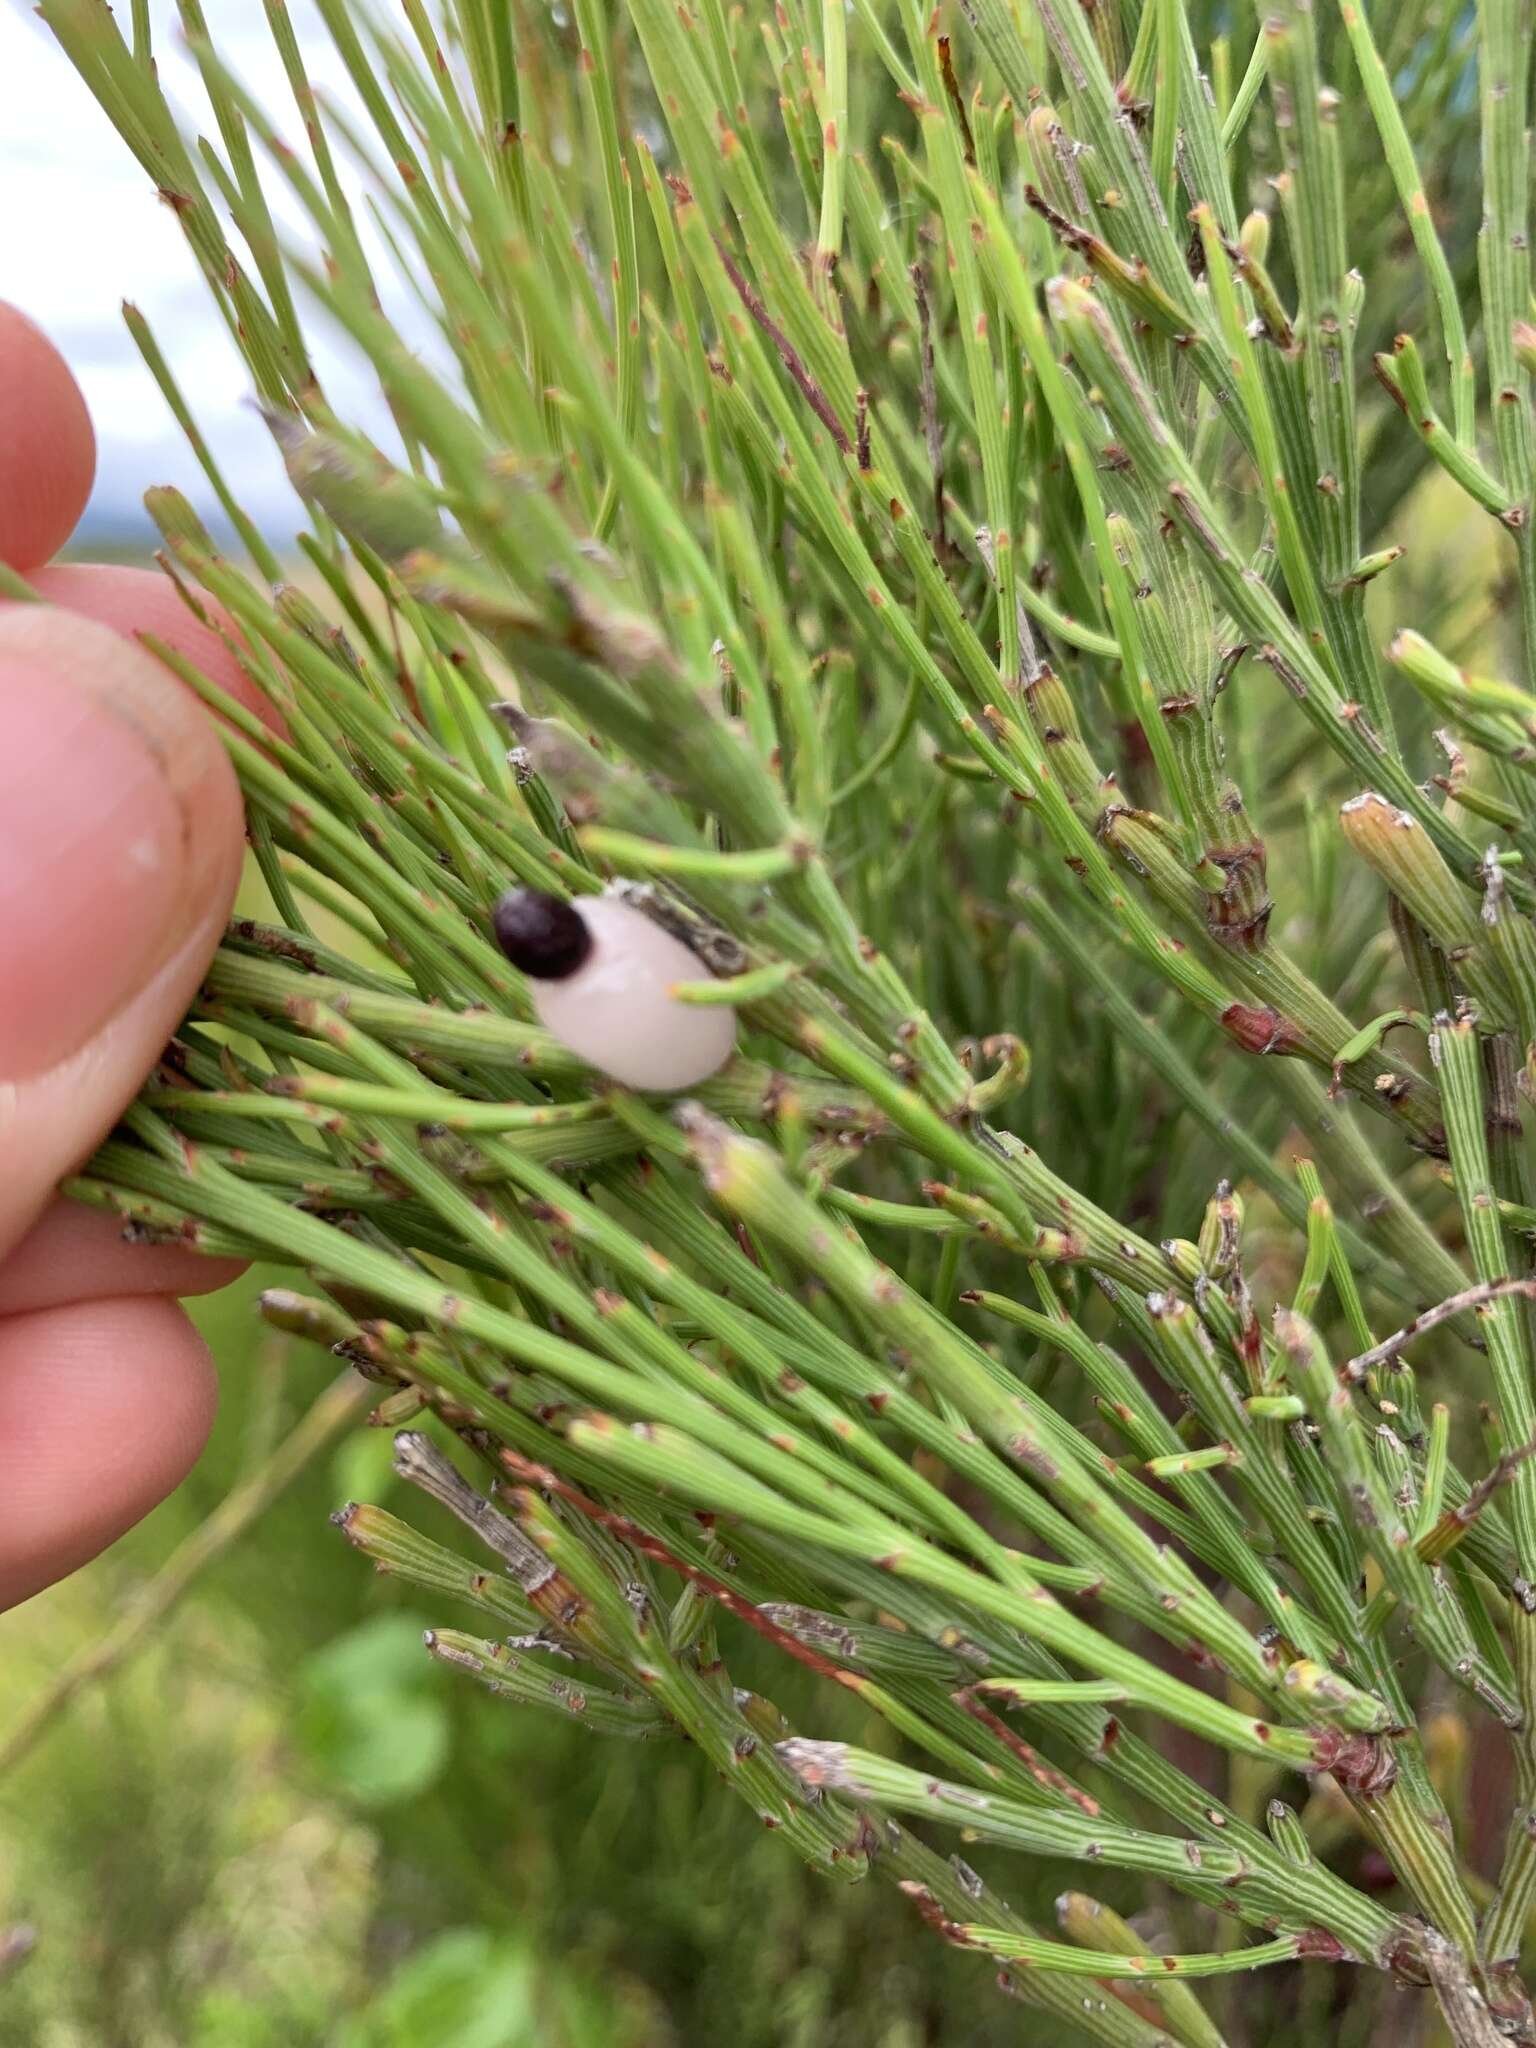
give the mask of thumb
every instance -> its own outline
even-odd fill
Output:
[[[0,609],[0,1166],[0,1257],[19,1238],[60,1179],[88,1155],[142,1083],[195,990],[227,917],[240,871],[243,825],[237,784],[212,722],[190,693],[141,647],[93,621],[33,603]]]

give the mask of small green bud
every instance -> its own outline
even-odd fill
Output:
[[[1072,218],[1073,196],[1064,166],[1070,162],[1071,141],[1064,131],[1058,114],[1052,105],[1046,104],[1034,108],[1024,123],[1024,139],[1036,185],[1051,205]]]
[[[1355,1733],[1380,1734],[1388,1732],[1395,1723],[1387,1705],[1311,1659],[1301,1659],[1287,1667],[1281,1678],[1282,1685],[1309,1711],[1330,1724]]]
[[[1201,1225],[1198,1241],[1198,1253],[1203,1271],[1219,1279],[1232,1269],[1240,1252],[1245,1213],[1243,1199],[1224,1181],[1207,1206]]]
[[[1412,816],[1375,792],[1366,791],[1345,803],[1340,812],[1341,829],[1352,847],[1382,878],[1442,948],[1453,954],[1473,947],[1478,937],[1475,914],[1465,891],[1460,888],[1445,861],[1425,831]]]
[[[356,535],[391,563],[417,550],[443,547],[446,538],[439,512],[426,485],[395,467],[383,454],[358,437],[333,430],[310,430],[296,417],[269,407],[262,410],[294,487],[305,502],[319,506],[345,532]]]
[[[1170,1239],[1163,1241],[1161,1247],[1171,1269],[1180,1280],[1190,1287],[1197,1285],[1206,1277],[1207,1270],[1199,1246],[1189,1240]]]
[[[1283,1801],[1276,1799],[1269,1802],[1265,1821],[1271,1838],[1292,1863],[1304,1869],[1314,1861],[1308,1837],[1296,1812]]]
[[[1270,215],[1258,210],[1249,213],[1242,222],[1239,234],[1239,244],[1245,256],[1251,261],[1261,264],[1266,262],[1270,244],[1272,223]]]
[[[426,1405],[423,1394],[415,1387],[402,1387],[384,1398],[370,1413],[367,1419],[371,1426],[383,1428],[399,1428],[415,1420]]]
[[[357,1328],[352,1318],[327,1301],[282,1288],[264,1290],[259,1299],[258,1309],[262,1319],[274,1328],[324,1346],[333,1346],[356,1338]]]
[[[1145,1951],[1146,1944],[1114,1909],[1087,1894],[1068,1890],[1055,1899],[1055,1909],[1058,1925],[1068,1938],[1083,1947],[1095,1950],[1131,1954]]]

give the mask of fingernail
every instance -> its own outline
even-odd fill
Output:
[[[141,648],[95,623],[41,606],[19,606],[0,612],[0,1079],[20,1080],[77,1052],[141,988],[206,910],[207,884],[225,850],[216,826],[227,811],[228,768],[209,723],[194,699]]]

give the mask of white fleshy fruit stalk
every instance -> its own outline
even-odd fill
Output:
[[[557,979],[532,979],[530,986],[536,1016],[563,1044],[609,1077],[637,1089],[677,1091],[697,1084],[719,1069],[733,1054],[736,1032],[735,1011],[727,1006],[685,1004],[670,994],[674,984],[708,978],[703,964],[685,944],[616,896],[584,899],[576,910],[592,937],[591,951],[574,971]]]

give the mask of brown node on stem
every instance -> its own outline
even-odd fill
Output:
[[[1315,1769],[1329,1771],[1342,1790],[1353,1797],[1368,1800],[1382,1797],[1391,1790],[1398,1776],[1398,1762],[1392,1750],[1381,1738],[1363,1734],[1350,1735],[1332,1728],[1317,1731]]]
[[[1233,1001],[1222,1011],[1220,1021],[1224,1030],[1244,1050],[1259,1054],[1291,1054],[1301,1050],[1302,1038],[1298,1027],[1271,1006],[1255,1006]]]
[[[1223,888],[1210,896],[1206,916],[1207,929],[1214,940],[1230,950],[1253,954],[1263,951],[1274,904],[1267,891],[1267,856],[1264,842],[1256,838],[1240,846],[1206,848],[1206,859],[1225,875]]]

